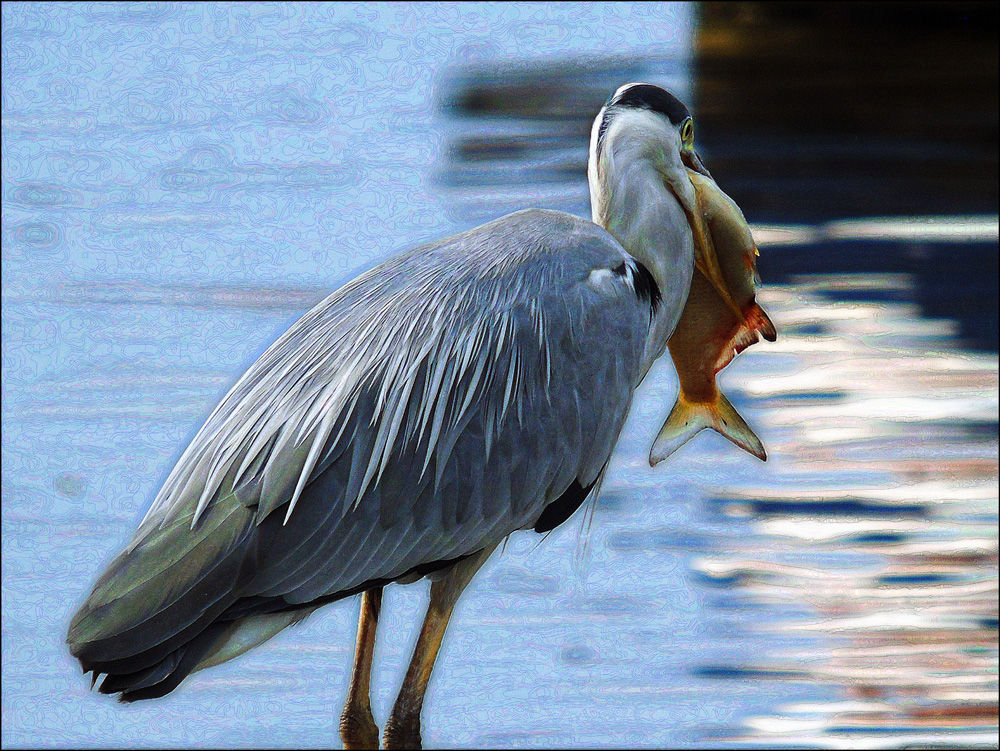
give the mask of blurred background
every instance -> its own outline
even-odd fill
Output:
[[[181,450],[234,380],[287,326],[332,289],[391,253],[531,205],[589,216],[586,164],[590,124],[605,99],[622,83],[640,79],[672,88],[695,113],[700,154],[719,183],[742,207],[760,245],[761,301],[779,328],[778,342],[756,344],[725,370],[721,385],[768,447],[765,465],[704,433],[654,471],[645,456],[678,388],[670,362],[660,362],[642,385],[600,499],[544,540],[522,532],[486,565],[461,601],[433,679],[423,722],[427,747],[997,747],[998,432],[997,5],[992,3],[433,4],[184,4],[154,3],[2,4],[3,433],[2,738],[4,747],[323,747],[335,745],[354,637],[356,599],[330,606],[236,662],[197,674],[166,699],[123,707],[91,691],[63,646],[68,619],[103,565],[124,545]],[[388,588],[372,689],[376,718],[384,722],[408,658],[427,585]]]

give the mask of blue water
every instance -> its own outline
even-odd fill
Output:
[[[295,318],[353,274],[398,250],[531,204],[589,214],[579,167],[586,159],[586,122],[615,87],[628,80],[658,81],[692,101],[692,6],[269,5],[93,4],[3,4],[3,25],[3,746],[324,747],[334,745],[353,647],[356,600],[330,606],[239,660],[196,675],[165,699],[125,706],[94,693],[63,645],[68,619],[103,566],[124,544],[181,450],[230,384]],[[424,739],[429,747],[575,747],[765,745],[793,740],[818,746],[904,717],[902,745],[923,727],[899,708],[915,680],[936,703],[934,669],[885,636],[911,674],[868,676],[864,645],[886,633],[849,621],[857,608],[924,634],[913,613],[931,612],[958,675],[985,676],[958,700],[980,706],[996,685],[996,359],[961,347],[952,321],[919,317],[908,281],[889,273],[866,282],[891,294],[877,301],[829,299],[828,291],[851,278],[782,279],[761,294],[783,337],[747,351],[725,372],[723,386],[766,443],[771,459],[763,466],[715,436],[700,436],[664,466],[649,469],[645,455],[677,388],[670,364],[660,362],[641,389],[599,502],[541,541],[532,533],[517,534],[482,570],[459,604],[424,707]],[[376,718],[384,722],[408,657],[427,585],[387,589],[372,685]],[[463,95],[518,80],[534,81],[577,120],[463,114]],[[874,684],[883,692],[875,703],[846,706],[844,697]],[[975,746],[983,724],[970,723],[944,737]],[[520,145],[504,160],[489,145]]]

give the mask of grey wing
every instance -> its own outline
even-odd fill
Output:
[[[546,507],[575,484],[589,486],[606,464],[631,404],[651,319],[650,296],[640,294],[639,270],[609,234],[593,224],[556,212],[526,211],[395,258],[333,294],[294,325],[244,375],[210,417],[178,463],[123,556],[103,576],[89,602],[119,631],[150,631],[166,645],[215,618],[308,605],[474,553],[516,529],[532,526]],[[80,612],[76,638],[112,639],[108,631]],[[131,595],[144,597],[143,608],[112,608]],[[154,613],[136,626],[135,612]]]
[[[438,269],[418,296],[428,302],[420,324],[401,337],[380,331],[373,340],[393,342],[388,348],[398,359],[359,393],[343,435],[326,440],[321,461],[285,525],[268,524],[268,549],[281,552],[268,557],[256,580],[257,594],[305,603],[476,552],[517,529],[532,526],[549,503],[560,497],[574,482],[589,487],[606,464],[625,419],[639,374],[651,315],[649,299],[636,294],[635,265],[603,231],[586,222],[574,221],[575,239],[543,211],[525,216],[541,226],[517,224],[514,240],[541,235],[530,247],[503,248],[508,239],[488,230],[474,240],[467,237],[440,261],[453,272],[465,268],[476,271],[467,278]],[[394,299],[405,304],[387,319],[406,318],[407,295],[398,293]],[[489,268],[499,251],[507,265]]]

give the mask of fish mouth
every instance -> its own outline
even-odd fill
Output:
[[[678,170],[682,175],[668,175],[666,182],[685,212],[693,236],[696,268],[706,277],[726,304],[731,308],[741,322],[745,320],[744,313],[732,297],[723,277],[705,214],[698,199],[697,191],[687,174],[686,170]],[[681,160],[685,167],[706,177],[714,183],[709,172],[693,149],[682,149]],[[685,200],[684,195],[694,195],[695,201]],[[673,180],[682,180],[683,184],[677,185]]]

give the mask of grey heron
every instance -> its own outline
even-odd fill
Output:
[[[693,120],[680,100],[655,85],[628,83],[611,96],[594,123],[588,170],[595,222],[552,210],[522,210],[463,233],[399,254],[336,290],[289,328],[238,380],[184,451],[125,550],[110,563],[72,620],[67,638],[71,652],[106,693],[130,701],[164,696],[191,673],[237,657],[327,604],[361,592],[362,601],[354,668],[340,731],[346,747],[378,746],[378,732],[368,701],[372,652],[384,585],[431,578],[430,602],[409,667],[384,730],[386,747],[420,746],[420,711],[433,665],[454,605],[468,582],[501,541],[516,530],[548,531],[568,519],[601,481],[638,386],[678,323],[697,265],[731,306],[685,167],[708,175],[694,148]]]

